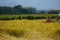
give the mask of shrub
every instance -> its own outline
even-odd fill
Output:
[[[57,15],[56,20],[59,21],[60,17],[59,15],[58,17]]]
[[[22,19],[26,19],[30,20],[37,19],[46,19],[48,17],[42,16],[37,16],[33,17],[35,16],[31,16],[27,15],[29,16],[23,16]]]
[[[14,20],[15,19],[15,15],[14,17],[9,17],[9,20]]]
[[[57,17],[58,16],[50,16],[51,19],[53,19]]]
[[[23,19],[33,20],[34,19],[45,19],[49,18],[53,19],[57,17],[58,16],[36,16],[32,15],[28,15],[26,16],[11,16],[13,17],[6,16],[0,17],[0,20],[9,20],[20,19],[20,20]]]
[[[27,16],[22,16],[22,19],[27,19]]]
[[[1,16],[0,19],[1,20],[2,20]]]
[[[23,18],[20,16],[17,18],[21,20]]]
[[[27,16],[27,19],[31,20],[35,18],[32,16]]]
[[[9,18],[7,17],[2,17],[1,20],[9,20]]]
[[[34,19],[46,19],[46,17],[44,16],[38,16],[34,17]]]

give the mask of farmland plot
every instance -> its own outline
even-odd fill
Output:
[[[51,23],[45,22],[47,20],[43,19],[38,19],[40,20],[12,20],[4,21],[0,20],[0,40],[60,40],[60,22],[49,22]]]

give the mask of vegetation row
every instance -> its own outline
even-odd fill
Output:
[[[14,16],[10,17],[8,16],[4,16],[0,17],[0,20],[11,20],[20,19],[18,20],[25,19],[31,20],[36,19],[45,19],[49,18],[53,19],[57,17],[58,16],[35,16],[29,15],[27,16]]]

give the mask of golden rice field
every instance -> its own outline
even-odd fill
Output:
[[[47,20],[43,19],[38,19],[40,20],[12,20],[4,21],[0,20],[0,40],[60,40],[60,22],[49,22],[51,23],[45,22]]]

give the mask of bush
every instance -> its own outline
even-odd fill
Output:
[[[35,18],[32,16],[27,16],[27,19],[31,20]]]
[[[48,17],[42,16],[23,16],[22,19],[26,19],[30,20],[37,19],[46,19]]]
[[[9,17],[9,20],[14,20],[15,19],[15,15],[14,17]]]
[[[33,20],[34,19],[45,19],[49,18],[53,19],[57,17],[58,16],[36,16],[32,15],[34,16],[30,15],[26,15],[28,16],[11,16],[13,17],[6,16],[0,17],[0,20],[9,20],[20,19],[20,20],[23,19]]]
[[[27,19],[27,16],[22,16],[22,19]]]
[[[17,18],[21,20],[23,18],[20,16]]]
[[[49,18],[53,19],[57,17],[58,16],[50,16]]]
[[[9,18],[7,17],[1,17],[1,20],[9,20]]]
[[[58,17],[57,15],[56,20],[59,21],[60,17],[59,15]]]

